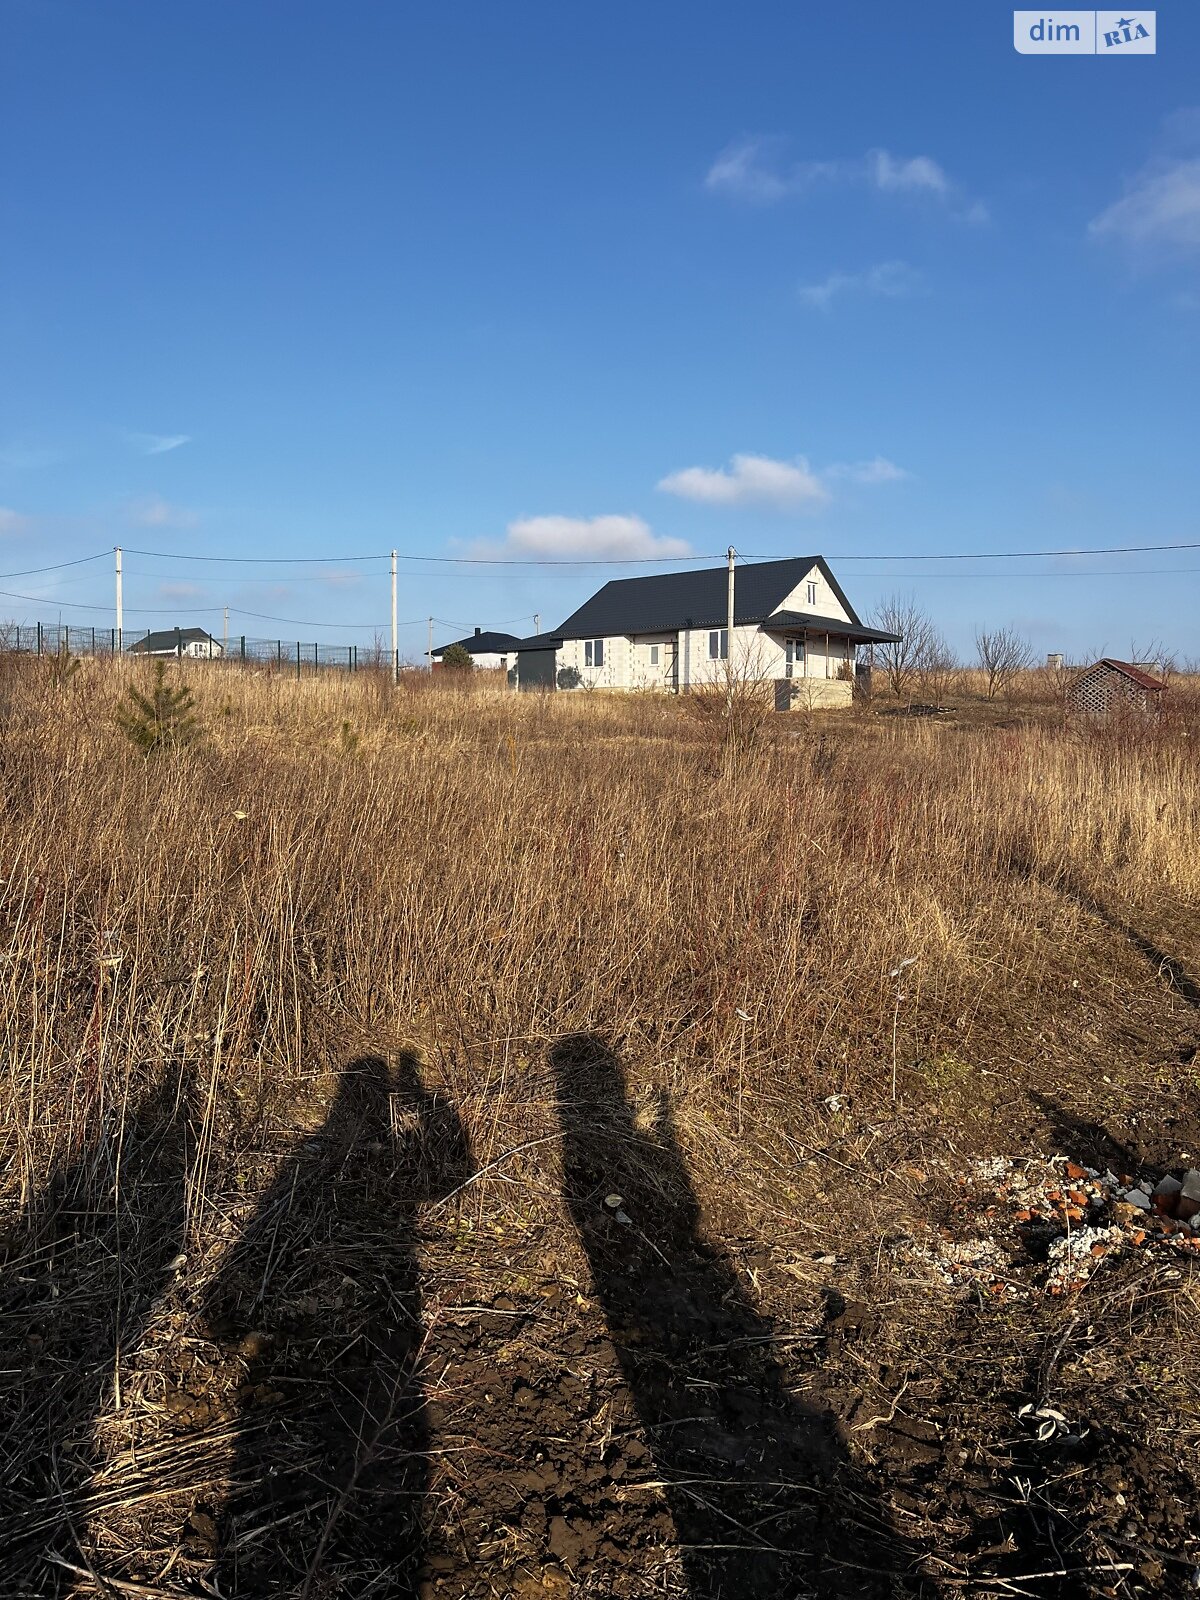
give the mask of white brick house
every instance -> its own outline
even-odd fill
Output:
[[[894,636],[863,625],[822,557],[813,556],[743,565],[736,568],[733,639],[727,636],[727,570],[721,567],[611,581],[552,632],[521,641],[517,657],[520,688],[554,688],[564,667],[576,669],[583,685],[609,689],[662,689],[678,692],[724,680],[729,662],[737,676],[765,680],[798,680],[796,692],[818,705],[850,700],[859,645],[892,641]]]
[[[176,628],[148,632],[125,647],[127,653],[142,655],[199,659],[217,659],[224,655],[224,644],[201,628]]]

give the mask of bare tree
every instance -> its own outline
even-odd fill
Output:
[[[1019,672],[1032,664],[1032,650],[1027,640],[1012,629],[1002,628],[991,632],[981,630],[976,633],[975,639],[979,662],[986,679],[986,695],[990,701],[999,692],[1006,692]]]
[[[914,673],[918,672],[934,641],[941,642],[931,619],[917,604],[914,598],[895,595],[880,603],[873,615],[871,624],[878,629],[898,636],[897,642],[876,645],[875,650],[892,692],[898,697],[903,695]]]
[[[959,663],[953,649],[938,629],[931,622],[922,641],[921,651],[915,664],[915,670],[921,698],[929,704],[940,705],[950,694]]]
[[[1152,639],[1144,645],[1132,639],[1128,658],[1131,663],[1156,671],[1166,680],[1176,669],[1176,664],[1173,654],[1167,650],[1159,640]]]

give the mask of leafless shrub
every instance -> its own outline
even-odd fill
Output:
[[[919,606],[914,598],[895,595],[881,602],[872,616],[872,625],[880,630],[900,636],[897,642],[875,645],[876,659],[893,694],[899,699],[907,692],[914,677],[940,640],[931,618]]]
[[[1019,674],[1030,666],[1032,661],[1032,650],[1027,640],[1013,629],[1001,628],[991,631],[979,630],[975,638],[979,664],[985,676],[987,699],[994,699],[997,693],[1010,693]]]

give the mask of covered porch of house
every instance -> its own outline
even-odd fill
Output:
[[[785,611],[772,614],[762,623],[762,631],[778,643],[783,657],[783,677],[778,681],[777,705],[780,710],[803,704],[830,706],[851,703],[856,680],[871,673],[875,644],[897,643],[899,636],[855,622]],[[860,646],[867,646],[868,660],[860,663],[858,653]]]

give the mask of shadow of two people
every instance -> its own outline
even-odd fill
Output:
[[[468,1141],[455,1109],[422,1084],[414,1061],[363,1057],[347,1065],[321,1130],[286,1159],[204,1300],[211,1337],[238,1354],[240,1418],[216,1584],[227,1596],[308,1595],[323,1571],[374,1571],[380,1594],[414,1595],[423,1569],[422,1517],[431,1441],[419,1375],[424,1337],[416,1239],[417,1207],[461,1187],[473,1168]],[[848,1515],[846,1457],[824,1417],[794,1397],[769,1325],[758,1315],[733,1264],[700,1237],[698,1203],[664,1102],[651,1135],[638,1128],[619,1058],[596,1036],[562,1040],[551,1052],[562,1141],[563,1187],[630,1396],[665,1487],[690,1597],[901,1594],[885,1556],[886,1530],[859,1490]],[[134,1346],[167,1284],[185,1228],[186,1096],[164,1088],[125,1129],[121,1195],[107,1198],[94,1155],[55,1181],[45,1213],[66,1218],[116,1263],[104,1316],[79,1349],[59,1341],[59,1380],[48,1395],[35,1377],[20,1389],[5,1426],[34,1428],[41,1440],[14,1492],[28,1533],[23,1549],[71,1551],[97,1459],[89,1443],[70,1453],[66,1442],[88,1439],[115,1363]],[[6,1330],[29,1318],[19,1294],[3,1306]],[[41,1566],[47,1582],[60,1583],[62,1568]],[[77,1357],[81,1379],[64,1383]]]

